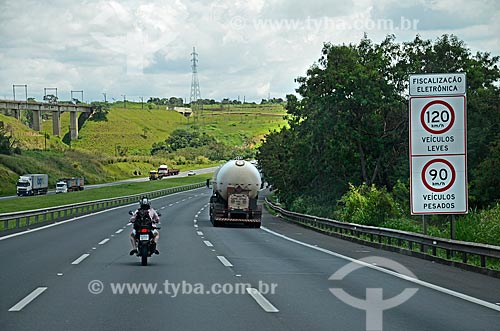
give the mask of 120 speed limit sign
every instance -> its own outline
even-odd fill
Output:
[[[465,121],[465,96],[451,96],[449,97],[431,98],[415,97],[410,100],[410,131],[411,135],[410,144],[410,152],[412,156],[428,155],[459,154],[465,154],[466,150]]]

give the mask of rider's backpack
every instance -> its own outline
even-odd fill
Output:
[[[139,209],[136,214],[134,223],[134,227],[148,226],[152,224],[152,220],[148,210],[143,209]]]

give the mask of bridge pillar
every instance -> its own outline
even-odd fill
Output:
[[[70,132],[71,140],[74,140],[78,139],[78,119],[77,112],[75,111],[70,111]]]
[[[37,110],[33,110],[33,130],[39,132],[41,131],[41,125],[42,121],[41,116],[41,111]]]
[[[13,112],[14,117],[18,120],[20,120],[21,114],[21,110],[19,109],[14,109],[12,110]]]
[[[52,112],[53,130],[53,135],[59,136],[61,135],[60,118],[60,111],[54,111]]]

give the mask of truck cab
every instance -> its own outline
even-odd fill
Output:
[[[158,178],[158,172],[155,170],[151,170],[149,173],[149,180],[157,180]]]
[[[68,191],[68,187],[66,182],[62,181],[58,181],[56,184],[56,194],[59,193],[67,193]]]

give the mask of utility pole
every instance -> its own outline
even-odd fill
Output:
[[[106,103],[107,102],[106,97],[106,93],[104,92],[102,93],[104,97],[104,102]]]
[[[124,108],[126,108],[126,95],[125,94],[120,96],[123,96],[124,102]]]

